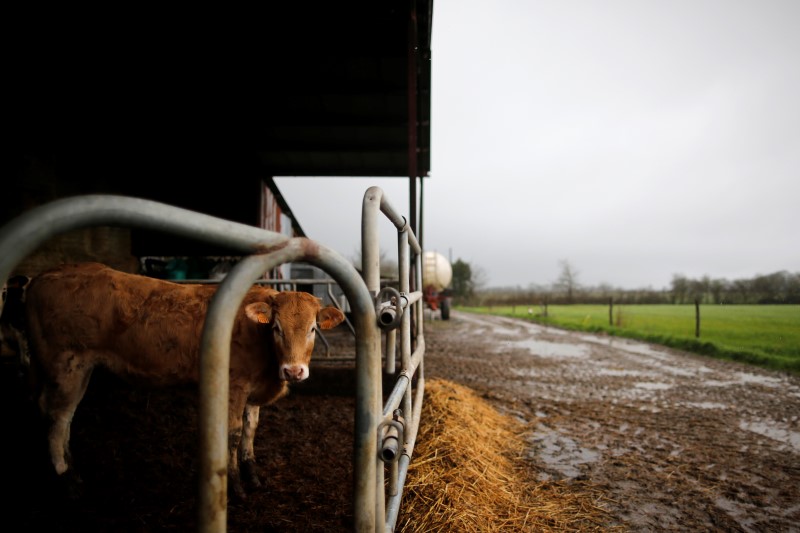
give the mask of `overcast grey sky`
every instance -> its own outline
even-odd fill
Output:
[[[424,246],[480,269],[488,286],[547,285],[558,278],[560,260],[569,260],[583,285],[609,284],[626,288],[667,288],[674,274],[734,279],[785,270],[800,271],[800,0],[600,0],[594,1],[434,0],[432,59],[432,170],[424,185]],[[360,249],[360,214],[364,192],[373,184],[382,188],[395,208],[408,214],[408,178],[279,178],[275,179],[308,236],[352,258]],[[396,247],[388,221],[382,247],[393,254]]]

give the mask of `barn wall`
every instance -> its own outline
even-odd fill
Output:
[[[69,232],[48,241],[19,264],[11,275],[20,274],[32,276],[59,264],[70,262],[97,261],[108,265],[118,270],[131,273],[137,273],[139,269],[139,264],[136,258],[130,253],[130,231],[122,228],[104,227],[95,227],[82,230]]]
[[[119,194],[113,182],[103,183],[98,172],[91,172],[91,164],[77,165],[76,156],[39,144],[20,149],[9,158],[3,171],[11,179],[5,180],[3,197],[0,203],[0,226],[29,210],[60,198],[89,193]],[[66,232],[47,241],[18,264],[11,275],[22,274],[30,276],[62,263],[74,261],[99,261],[126,272],[135,272],[138,268],[136,259],[131,253],[131,231],[125,228],[96,227]],[[81,172],[82,167],[88,171]]]
[[[84,194],[118,194],[149,199],[245,224],[263,227],[262,187],[264,183],[255,158],[243,151],[200,145],[196,148],[175,146],[170,150],[145,142],[135,154],[104,143],[65,142],[55,147],[33,144],[12,154],[5,171],[9,178],[0,206],[0,226],[30,209],[60,198]],[[231,250],[154,231],[132,230],[125,228],[95,227],[58,236],[43,245],[17,267],[14,273],[32,275],[52,266],[71,261],[99,261],[124,271],[135,272],[139,270],[139,258],[143,256],[220,256],[235,255]],[[287,218],[276,205],[274,209],[279,221]],[[292,222],[284,220],[284,225],[291,230]]]

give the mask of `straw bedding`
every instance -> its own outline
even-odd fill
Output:
[[[446,380],[428,380],[426,387],[426,398],[418,440],[409,471],[398,530],[404,533],[522,531],[611,531],[604,525],[608,517],[599,504],[600,495],[587,484],[533,481],[535,474],[525,460],[525,425],[510,416],[501,414],[469,388]]]

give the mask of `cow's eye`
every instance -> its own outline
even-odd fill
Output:
[[[314,336],[315,332],[317,328],[316,325],[313,325],[308,332],[307,336],[308,335],[310,337]]]

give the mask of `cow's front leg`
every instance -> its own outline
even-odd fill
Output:
[[[262,486],[259,470],[256,463],[254,448],[254,439],[256,430],[259,422],[260,408],[258,405],[246,404],[244,412],[244,419],[242,437],[240,444],[240,471],[243,482],[247,484],[249,488],[257,488]]]
[[[243,414],[247,395],[232,389],[229,404],[229,417],[228,440],[229,453],[228,476],[228,488],[229,496],[244,502],[247,498],[240,475],[239,460],[239,449],[242,438],[243,418]]]

